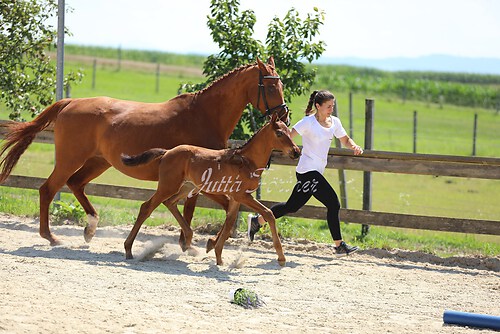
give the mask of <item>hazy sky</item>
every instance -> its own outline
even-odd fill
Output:
[[[494,0],[265,0],[240,0],[240,12],[251,8],[256,14],[255,38],[265,41],[268,25],[273,17],[283,18],[290,8],[295,7],[304,19],[306,13],[312,13],[315,6],[325,11],[325,23],[320,29],[320,38],[326,42],[326,50],[323,55],[329,57],[357,57],[364,58],[413,57],[435,54],[442,54],[459,56],[500,58],[500,1]],[[66,6],[72,8],[73,12],[66,15],[66,25],[74,36],[66,37],[67,43],[165,51],[179,53],[211,54],[217,52],[218,48],[212,41],[206,22],[211,0],[184,0],[180,1],[158,0],[66,0]]]

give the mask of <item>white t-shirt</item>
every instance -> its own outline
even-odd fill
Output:
[[[327,128],[323,127],[317,120],[314,114],[312,115],[306,116],[295,124],[293,128],[302,136],[302,152],[296,170],[300,174],[310,171],[319,171],[322,175],[327,164],[328,153],[333,137],[340,138],[346,136],[347,132],[343,127],[339,118],[334,116],[330,116],[332,121],[331,127]]]

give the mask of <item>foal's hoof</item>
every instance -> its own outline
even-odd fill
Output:
[[[89,243],[95,235],[96,231],[94,230],[96,229],[92,230],[88,227],[90,226],[86,226],[84,229],[84,238],[87,243]]]
[[[51,233],[46,234],[44,233],[40,233],[40,236],[45,239],[49,241],[51,246],[57,246],[62,245],[62,242]]]
[[[190,246],[187,250],[188,255],[191,256],[195,257],[199,255],[199,252],[197,248]]]
[[[126,259],[129,260],[134,259],[133,255],[131,254],[126,254]]]
[[[282,267],[284,267],[286,264],[286,260],[278,260],[279,265]]]
[[[206,253],[210,252],[211,250],[215,248],[215,241],[211,238],[209,238],[207,242],[206,249]]]
[[[59,246],[63,244],[62,241],[58,240],[60,239],[54,238],[51,240],[50,241],[50,245],[53,246]]]

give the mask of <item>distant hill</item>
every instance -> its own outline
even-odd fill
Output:
[[[500,58],[473,58],[442,55],[431,55],[413,58],[406,58],[402,57],[378,59],[368,59],[352,57],[340,58],[326,57],[322,57],[314,63],[321,64],[346,65],[373,68],[389,71],[421,71],[444,72],[466,73],[489,74],[500,75]]]

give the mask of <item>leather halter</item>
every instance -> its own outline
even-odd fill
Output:
[[[269,107],[266,96],[265,87],[263,81],[265,79],[276,79],[280,80],[280,76],[262,75],[262,71],[259,71],[259,82],[258,87],[259,85],[258,95],[257,106],[259,105],[260,99],[261,94],[262,96],[265,108],[265,115],[263,116],[267,117],[270,116],[275,112],[283,110],[286,111],[279,117],[281,121],[283,117],[288,115],[289,110],[287,105],[284,103],[278,105],[272,108],[269,108]]]

